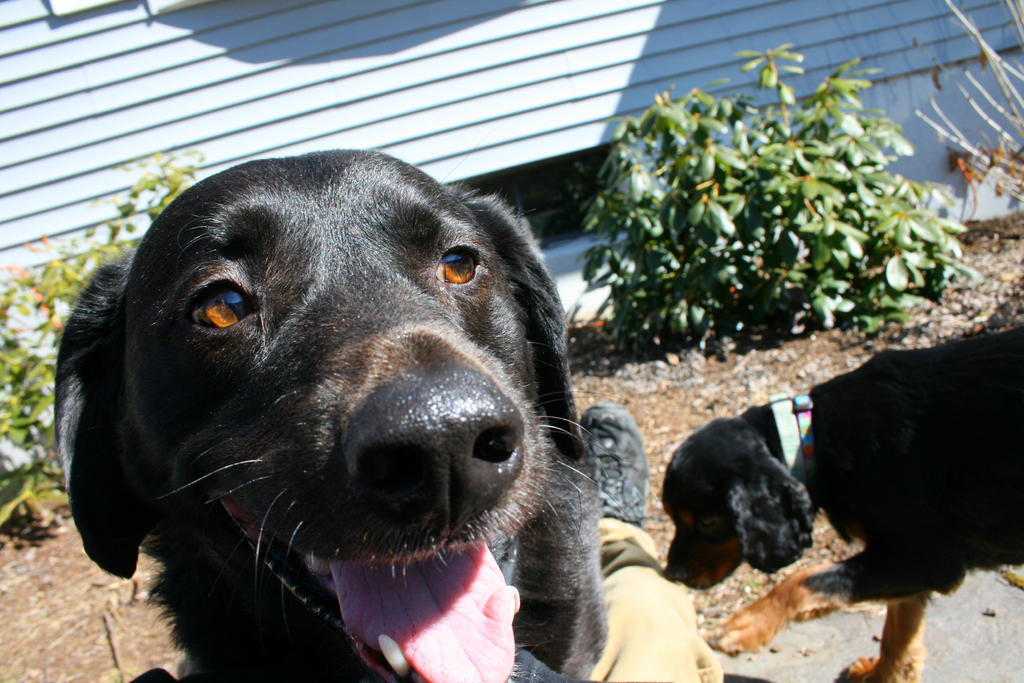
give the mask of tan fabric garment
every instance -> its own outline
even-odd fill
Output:
[[[608,612],[609,634],[605,651],[591,674],[592,680],[640,682],[719,683],[723,680],[723,671],[713,652],[697,632],[696,617],[689,592],[685,587],[664,579],[656,561],[656,549],[650,536],[636,526],[607,517],[600,522],[602,564],[605,576],[603,592]]]

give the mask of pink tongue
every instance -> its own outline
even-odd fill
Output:
[[[485,545],[479,545],[464,553],[450,555],[406,566],[370,565],[346,562],[331,562],[331,570],[342,615],[349,632],[375,649],[382,633],[398,643],[413,669],[428,682],[505,682],[511,674],[515,651],[512,620],[518,607],[516,590],[506,585],[495,560]]]

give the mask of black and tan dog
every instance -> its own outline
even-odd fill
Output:
[[[743,560],[769,573],[797,560],[810,544],[814,510],[823,509],[841,536],[863,540],[864,551],[836,565],[797,572],[753,604],[727,620],[713,638],[713,645],[728,653],[761,650],[789,621],[813,618],[857,600],[887,600],[888,606],[879,659],[862,659],[851,668],[851,677],[879,681],[917,681],[924,662],[923,615],[929,593],[954,591],[968,570],[1024,562],[1024,522],[1017,503],[1024,488],[1024,333],[1023,329],[951,343],[927,350],[881,352],[858,369],[815,387],[808,396],[779,404],[754,407],[737,418],[715,420],[691,435],[674,454],[664,484],[664,505],[678,528],[668,556],[668,575],[702,589],[723,580]]]
[[[83,294],[66,327],[59,353],[57,422],[73,513],[88,553],[101,567],[122,577],[134,574],[140,544],[163,566],[154,593],[170,615],[191,679],[225,681],[502,680],[539,660],[567,675],[585,676],[601,653],[604,636],[593,481],[579,472],[581,454],[565,353],[565,322],[554,284],[527,231],[499,201],[436,182],[404,163],[378,153],[343,151],[247,163],[208,178],[186,191],[157,218],[133,255],[102,270]]]

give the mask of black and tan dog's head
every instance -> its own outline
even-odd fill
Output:
[[[706,588],[723,580],[744,560],[762,571],[772,572],[796,560],[810,544],[814,513],[807,491],[770,452],[763,436],[743,418],[716,419],[696,431],[677,449],[667,470],[664,482],[663,503],[677,530],[669,551],[666,575],[694,587]]]
[[[188,551],[225,567],[243,535],[257,548],[323,574],[331,562],[406,565],[445,553],[462,553],[517,532],[548,505],[543,494],[580,454],[565,354],[563,314],[552,280],[527,232],[499,201],[437,183],[404,163],[378,153],[344,151],[247,163],[206,179],[185,192],[157,218],[131,258],[103,269],[81,297],[61,342],[58,375],[58,430],[74,516],[89,555],[110,573],[132,576],[140,543],[152,530],[194,531],[196,546]]]

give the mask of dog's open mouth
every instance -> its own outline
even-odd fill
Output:
[[[286,551],[271,541],[271,548],[259,551],[266,564],[308,608],[344,630],[366,664],[387,680],[410,679],[431,682],[506,681],[512,670],[515,652],[512,621],[520,605],[517,591],[506,583],[486,544],[480,543],[457,552],[448,551],[428,560],[401,564],[370,564],[324,559]],[[258,522],[230,496],[221,497],[222,505],[254,544],[260,542]]]

